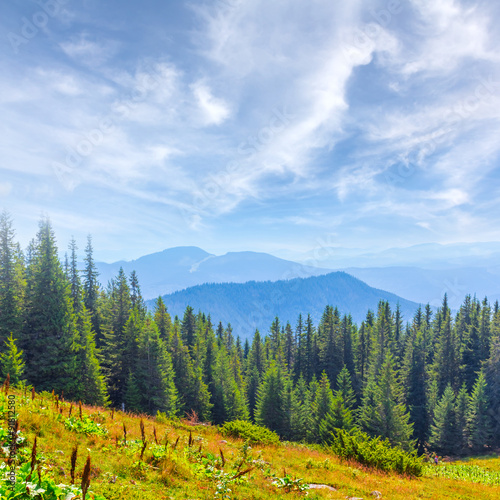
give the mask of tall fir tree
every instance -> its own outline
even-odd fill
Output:
[[[5,379],[8,375],[13,386],[23,380],[23,377],[25,366],[23,359],[23,351],[20,351],[17,346],[16,341],[11,334],[5,342],[6,347],[0,355],[0,366],[2,377]]]
[[[23,347],[26,359],[26,372],[28,380],[39,390],[53,390],[70,394],[74,388],[76,377],[75,357],[73,348],[75,328],[70,291],[70,287],[58,258],[55,238],[50,221],[43,218],[39,224],[39,229],[28,273],[26,308],[23,337]]]
[[[467,415],[467,432],[469,440],[469,444],[475,452],[483,451],[485,446],[490,444],[492,435],[492,427],[490,418],[488,414],[488,399],[486,390],[487,386],[486,380],[483,372],[481,370],[474,385],[472,393],[470,397]]]
[[[24,303],[25,285],[25,273],[23,257],[18,244],[14,241],[15,233],[10,215],[5,211],[0,214],[0,344],[3,344],[11,334],[18,339],[22,334],[22,324]]]
[[[450,384],[448,384],[445,389],[442,396],[436,406],[434,413],[434,420],[431,426],[431,431],[429,441],[430,446],[435,450],[442,454],[448,454],[457,452],[457,433],[455,407],[455,395]]]
[[[85,266],[83,273],[83,289],[84,303],[85,307],[91,316],[92,328],[96,336],[96,346],[101,347],[103,340],[101,332],[101,324],[99,312],[99,299],[100,295],[99,291],[100,287],[98,280],[99,274],[93,256],[92,236],[88,234],[84,260]]]

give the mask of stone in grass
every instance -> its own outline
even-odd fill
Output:
[[[382,497],[382,493],[378,491],[377,492],[376,490],[371,492],[371,495],[377,498],[381,498]]]
[[[322,484],[309,484],[309,488],[312,489],[326,489],[332,491],[338,491],[333,487],[328,485]]]

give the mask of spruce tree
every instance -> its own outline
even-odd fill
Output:
[[[482,370],[479,374],[470,397],[467,415],[467,432],[469,440],[469,444],[474,451],[478,452],[483,450],[485,446],[490,444],[492,431],[491,421],[488,414],[488,399],[486,391],[486,380]]]
[[[5,342],[6,346],[3,353],[0,356],[0,363],[1,373],[4,380],[9,375],[11,384],[14,385],[23,380],[25,364],[23,360],[23,351],[19,350],[16,344],[16,339],[12,338],[12,333]]]
[[[431,426],[431,431],[429,441],[430,446],[435,450],[442,454],[449,454],[457,451],[457,436],[455,406],[455,395],[450,384],[448,384],[434,411],[434,420]]]
[[[97,351],[95,343],[95,336],[92,327],[91,316],[82,303],[76,318],[76,331],[74,347],[76,362],[76,383],[72,394],[67,395],[88,404],[104,406],[108,400],[107,388],[105,381],[97,355]]]
[[[167,346],[169,346],[172,327],[172,322],[171,317],[163,300],[161,296],[156,299],[154,314],[154,319],[159,331],[160,336]]]
[[[340,372],[337,377],[336,384],[336,389],[334,392],[335,397],[341,399],[346,408],[351,409],[355,407],[356,403],[356,397],[352,385],[351,377],[347,367],[344,366]]]
[[[101,323],[99,313],[99,290],[100,286],[98,280],[99,275],[93,256],[92,236],[88,234],[84,260],[85,264],[85,268],[83,272],[83,289],[84,303],[85,307],[91,316],[92,328],[96,336],[96,345],[101,348],[103,341],[101,330]]]
[[[134,372],[136,384],[140,394],[140,409],[154,415],[158,411],[164,412],[171,417],[175,416],[178,411],[178,396],[174,381],[175,377],[172,361],[155,323],[148,316],[139,334],[137,341],[137,355]]]
[[[285,417],[283,413],[283,393],[285,385],[282,370],[280,366],[273,361],[265,374],[264,378],[258,391],[257,401],[255,413],[256,424],[265,426],[283,436],[285,429]]]
[[[456,447],[456,451],[464,451],[468,446],[468,430],[467,417],[470,399],[465,382],[464,383],[457,395],[455,403],[455,411],[456,433],[457,438]]]
[[[492,445],[496,446],[500,446],[500,337],[496,336],[492,342],[492,344],[489,358],[485,364],[484,369],[486,384],[486,392],[488,400],[488,410],[487,414],[489,415],[492,434]],[[496,319],[499,315],[498,310],[495,314]]]
[[[412,448],[413,444],[412,439],[413,427],[409,420],[410,416],[403,402],[403,393],[401,385],[397,378],[392,354],[387,350],[385,359],[382,365],[377,383],[374,375],[368,383],[359,413],[359,420],[363,430],[374,436],[378,435],[384,438],[388,438],[391,443],[398,445],[408,450]]]
[[[5,211],[0,214],[0,344],[8,338],[11,334],[18,338],[22,335],[22,326],[25,288],[26,284],[23,257],[18,244],[14,242],[15,234],[10,215]]]
[[[75,328],[69,285],[57,255],[57,249],[54,235],[49,219],[42,219],[40,223],[33,254],[29,265],[26,304],[26,313],[23,338],[23,348],[26,359],[26,374],[29,382],[39,390],[44,390],[71,393],[74,388],[76,377],[75,357],[73,347]]]

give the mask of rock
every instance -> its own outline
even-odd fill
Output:
[[[381,498],[382,497],[382,493],[378,491],[377,492],[376,490],[371,492],[371,495],[377,498]]]
[[[227,441],[225,440],[220,440],[219,443],[222,444],[227,444]]]
[[[333,487],[328,485],[322,484],[309,484],[309,488],[312,489],[326,489],[332,491],[338,491]]]

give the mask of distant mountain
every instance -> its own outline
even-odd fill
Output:
[[[278,316],[284,325],[288,320],[295,327],[299,312],[305,316],[310,313],[316,325],[320,319],[326,305],[337,306],[342,314],[350,313],[356,323],[360,324],[369,309],[376,311],[379,300],[388,300],[394,309],[399,302],[405,320],[410,320],[418,308],[418,304],[401,298],[391,293],[373,288],[345,272],[336,272],[320,276],[292,279],[287,281],[263,282],[208,284],[197,286],[163,296],[165,302],[171,315],[182,317],[187,305],[210,315],[213,323],[222,321],[224,325],[230,322],[235,333],[245,338],[251,337],[257,327],[261,332],[267,332],[274,318]],[[148,306],[153,309],[155,301],[148,301]]]
[[[175,247],[164,251],[144,256],[136,260],[130,261],[121,261],[110,264],[97,262],[97,268],[100,274],[99,280],[104,285],[118,273],[121,266],[128,275],[134,269],[138,276],[143,295],[147,299],[193,286],[206,283],[223,283],[227,282],[242,283],[249,281],[274,281],[302,277],[316,276],[328,273],[332,270],[300,264],[282,259],[265,253],[249,252],[230,252],[221,256],[210,254],[197,247]]]

